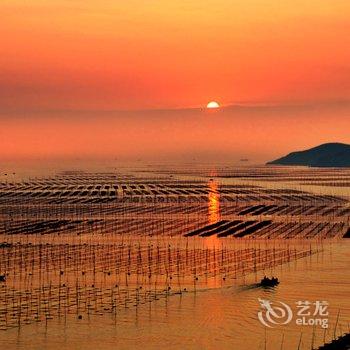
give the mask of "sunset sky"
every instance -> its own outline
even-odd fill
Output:
[[[114,156],[151,157],[177,155],[199,156],[220,155],[224,158],[248,156],[260,161],[297,149],[329,141],[350,142],[350,138],[344,130],[350,130],[350,2],[346,0],[190,0],[186,1],[120,0],[2,0],[0,4],[1,23],[0,28],[0,157]],[[223,106],[240,105],[240,108],[229,107],[215,114],[205,113],[202,109],[210,99],[217,101]]]

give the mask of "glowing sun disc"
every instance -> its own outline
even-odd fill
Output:
[[[220,107],[218,103],[216,101],[212,101],[208,103],[207,106],[208,109],[213,109],[218,108]]]

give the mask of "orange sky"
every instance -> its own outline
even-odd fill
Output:
[[[109,0],[1,0],[1,27],[0,64],[1,69],[0,92],[0,103],[3,109],[81,109],[98,108],[107,109],[199,106],[211,99],[217,99],[225,103],[240,101],[262,101],[349,98],[350,50],[350,2],[346,0],[263,0],[198,0],[194,1],[150,0],[113,1]]]
[[[111,145],[103,147],[97,153],[115,154],[135,148],[134,154],[148,148],[144,134],[135,132],[141,126],[155,130],[154,120],[146,116],[138,118],[138,127],[125,116],[115,115],[113,121],[104,126],[97,112],[107,110],[140,110],[160,108],[183,108],[203,106],[210,100],[217,100],[223,104],[248,103],[279,103],[283,105],[311,103],[317,106],[350,99],[350,2],[346,0],[193,0],[183,1],[161,0],[133,0],[123,1],[101,0],[2,0],[0,4],[1,21],[0,30],[0,117],[3,122],[0,155],[4,156],[46,153],[57,154],[74,140],[64,154],[93,152],[88,146],[79,148],[72,146],[100,141],[93,132],[97,128],[103,134],[124,135],[132,135],[137,141],[132,144],[124,140],[125,149]],[[210,132],[202,125],[186,138],[191,131],[182,129],[182,125],[196,122],[196,116],[186,114],[190,120],[172,128],[183,134],[182,143],[183,148],[199,147],[201,152],[205,152],[204,135]],[[261,129],[254,129],[254,118],[235,113],[235,124],[227,120],[221,124],[225,131],[242,135],[250,129],[258,135]],[[349,141],[325,122],[315,137],[302,138],[302,145],[336,138]],[[90,130],[83,119],[70,112],[69,117],[58,120],[51,114],[61,110],[78,111],[97,111],[89,121]],[[62,135],[50,140],[51,148],[43,148],[39,131],[40,127],[50,134],[62,128]],[[293,142],[281,138],[279,124],[275,123],[269,133],[276,137],[275,144],[283,142],[283,150],[293,148]],[[320,107],[324,118],[332,118],[339,110]],[[219,147],[222,152],[239,151],[229,142]],[[290,125],[294,117],[292,112],[283,115],[282,125]],[[161,122],[167,127],[174,124],[165,113]],[[274,115],[263,115],[263,123],[274,123]],[[303,117],[310,122],[315,116],[306,112]],[[80,137],[72,125],[86,131]],[[343,124],[349,114],[342,109]],[[34,129],[25,135],[24,125]],[[264,154],[274,154],[272,148],[266,148]],[[243,137],[236,142],[244,147]],[[39,119],[34,113],[39,111],[43,113]],[[167,151],[177,152],[173,145]],[[164,143],[172,137],[164,135]],[[124,128],[117,123],[123,120]]]

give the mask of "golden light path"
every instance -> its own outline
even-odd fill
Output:
[[[218,190],[218,186],[217,182],[214,181],[210,181],[209,184],[208,206],[209,218],[209,224],[212,224],[217,222],[220,218],[220,205],[219,198],[220,196]]]
[[[208,222],[209,224],[213,224],[219,221],[220,219],[220,195],[218,189],[218,184],[215,180],[210,180],[208,184],[209,189],[208,200]],[[205,239],[206,246],[209,247],[217,246],[221,243],[219,237],[218,239],[217,235],[213,235]]]

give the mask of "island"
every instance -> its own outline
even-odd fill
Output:
[[[326,143],[307,150],[292,152],[285,156],[275,160],[268,162],[267,165],[294,165],[314,167],[350,167],[350,145],[342,143]]]

